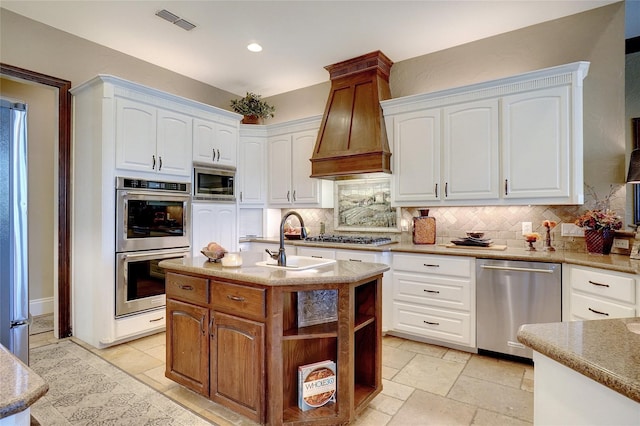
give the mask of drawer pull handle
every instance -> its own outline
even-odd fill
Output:
[[[323,257],[324,256],[314,255],[309,256],[313,258],[318,258],[322,259]]]
[[[593,285],[598,286],[606,287],[610,287],[610,285],[596,282],[589,280],[588,282]]]
[[[165,318],[163,316],[155,319],[148,320],[150,321],[148,322],[157,322],[162,320],[163,319]]]
[[[227,298],[231,300],[241,302],[245,301],[245,298],[243,297],[231,295],[227,295]]]
[[[437,264],[425,264],[427,263],[423,264],[426,267],[438,267],[441,265]]]
[[[602,315],[609,316],[609,314],[605,312],[601,312],[593,309],[589,307],[588,310],[597,314]]]
[[[349,261],[358,262],[362,262],[362,260],[358,259],[351,259],[350,257]]]
[[[193,289],[194,288],[190,285],[179,285],[179,288],[183,290],[192,291]]]
[[[441,292],[439,291],[433,290],[423,289],[424,292],[438,294]]]
[[[430,325],[439,325],[437,326],[441,325],[437,322],[431,322],[424,320],[423,321],[424,323]]]

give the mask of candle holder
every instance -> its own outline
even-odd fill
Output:
[[[529,251],[536,251],[536,249],[533,244],[537,241],[534,239],[532,240],[528,240],[529,246],[526,250]]]
[[[551,245],[551,236],[550,232],[552,228],[553,228],[557,225],[556,221],[549,220],[545,220],[542,224],[546,229],[546,233],[543,251],[553,251],[557,250]]]

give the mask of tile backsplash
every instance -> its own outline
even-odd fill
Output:
[[[429,208],[429,216],[436,218],[436,244],[449,243],[452,239],[465,236],[466,231],[481,231],[485,233],[485,238],[491,238],[495,244],[524,248],[527,244],[522,235],[522,222],[532,222],[532,232],[537,232],[543,237],[534,244],[538,249],[542,249],[546,230],[542,224],[543,220],[552,220],[557,222],[558,226],[551,230],[552,245],[558,249],[585,252],[584,238],[578,237],[560,236],[560,223],[573,223],[576,218],[586,210],[594,207],[594,200],[588,200],[584,205],[536,206],[492,206],[462,207],[433,207],[429,206],[401,209],[401,219],[408,227],[406,232],[385,234],[397,241],[412,242],[412,218],[420,215],[418,209]],[[325,226],[325,233],[347,234],[344,232],[334,232],[333,209],[296,209],[301,215],[310,231],[310,235],[319,235],[322,222]],[[624,218],[624,199],[619,203],[612,197],[610,207]],[[288,211],[283,209],[282,215]]]

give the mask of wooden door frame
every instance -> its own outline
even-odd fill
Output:
[[[71,95],[69,91],[72,82],[9,65],[0,63],[0,75],[7,76],[56,88],[58,89],[58,197],[58,291],[58,338],[68,337],[72,335],[71,324],[71,287],[70,278],[71,262],[70,243],[71,221]]]

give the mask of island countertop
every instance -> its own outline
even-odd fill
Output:
[[[538,352],[575,371],[635,401],[640,403],[640,335],[628,330],[627,323],[640,323],[640,317],[634,318],[591,320],[541,324],[522,325],[517,335],[518,340]]]
[[[221,278],[268,286],[283,286],[290,285],[313,284],[350,283],[360,281],[381,274],[390,269],[388,265],[376,263],[343,261],[339,259],[334,263],[316,268],[296,271],[281,270],[262,266],[256,266],[255,263],[262,260],[262,253],[241,252],[242,266],[236,267],[224,267],[220,263],[210,262],[207,258],[202,256],[160,261],[159,266],[168,270],[194,274],[216,278]]]
[[[2,386],[0,386],[0,419],[11,416],[27,409],[47,392],[49,388],[48,384],[38,375],[7,350],[4,346],[0,345],[0,375],[2,378]]]

